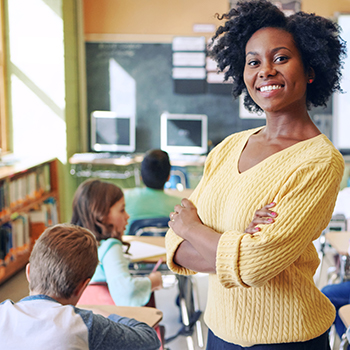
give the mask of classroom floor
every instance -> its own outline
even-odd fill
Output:
[[[179,321],[180,317],[179,309],[176,303],[176,298],[178,294],[177,285],[170,283],[168,288],[155,292],[156,303],[158,308],[163,312],[163,319],[160,323],[165,326],[165,338],[168,338],[177,333],[181,326]],[[25,276],[25,271],[24,269],[0,286],[0,302],[9,298],[16,302],[28,294],[28,285]],[[335,252],[332,248],[326,247],[322,268],[319,277],[316,281],[317,287],[322,288],[327,282],[327,272],[329,267],[333,266],[334,262],[333,256]],[[204,311],[206,303],[206,296],[208,277],[206,274],[199,274],[195,276],[198,287],[200,309]],[[190,350],[185,336],[180,336],[165,345],[165,350]],[[203,346],[199,348],[196,329],[191,338],[194,346],[192,350],[200,350],[206,348],[207,328],[204,323],[202,313],[201,322],[204,342]],[[333,343],[332,341],[332,349],[338,350],[340,341],[336,335]],[[318,242],[315,241],[316,248],[320,248]]]

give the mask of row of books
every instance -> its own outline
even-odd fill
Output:
[[[11,211],[16,210],[16,208],[36,199],[43,195],[43,193],[51,191],[50,172],[50,164],[45,164],[36,168],[23,173],[18,176],[0,181],[0,218],[4,216],[9,215]]]
[[[13,215],[13,220],[4,224],[0,227],[0,266],[7,265],[8,262],[15,259],[17,255],[30,250],[35,241],[46,228],[50,226],[58,223],[58,211],[56,199],[51,197],[41,204],[39,209],[31,211],[27,213],[17,213]]]

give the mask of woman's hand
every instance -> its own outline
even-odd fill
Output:
[[[278,217],[277,216],[277,213],[270,210],[268,210],[276,205],[273,201],[272,203],[271,203],[256,211],[254,217],[252,221],[248,226],[245,231],[245,233],[248,233],[253,234],[261,230],[260,229],[260,228],[255,225],[262,224],[270,224],[274,222],[274,218]]]
[[[187,234],[197,225],[203,225],[197,213],[197,209],[190,200],[185,198],[181,200],[181,205],[176,205],[173,212],[170,213],[170,220],[168,224],[170,228],[172,228],[175,233],[182,238],[186,239]]]

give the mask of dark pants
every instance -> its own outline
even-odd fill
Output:
[[[328,331],[317,338],[304,342],[285,343],[279,344],[268,344],[254,345],[251,347],[241,347],[241,346],[226,342],[223,340],[215,336],[209,328],[208,333],[207,350],[330,350],[328,335]]]
[[[336,317],[334,322],[337,333],[341,339],[343,334],[346,330],[345,326],[339,316],[338,312],[339,308],[345,305],[350,304],[350,281],[340,283],[327,285],[320,290],[325,294],[336,308]]]

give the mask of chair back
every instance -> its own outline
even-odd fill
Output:
[[[171,166],[170,175],[169,181],[166,182],[165,187],[166,189],[170,188],[175,189],[182,190],[186,188],[190,188],[190,184],[189,182],[187,170],[185,167],[175,166]]]
[[[79,300],[77,304],[78,305],[115,305],[115,304],[111,296],[106,282],[99,282],[97,283],[92,283],[87,286]]]
[[[167,217],[157,217],[159,218],[154,218],[140,219],[136,220],[131,223],[129,231],[129,235],[133,235],[140,236],[144,235],[147,236],[165,236],[165,235],[169,228],[168,223],[170,219]]]

